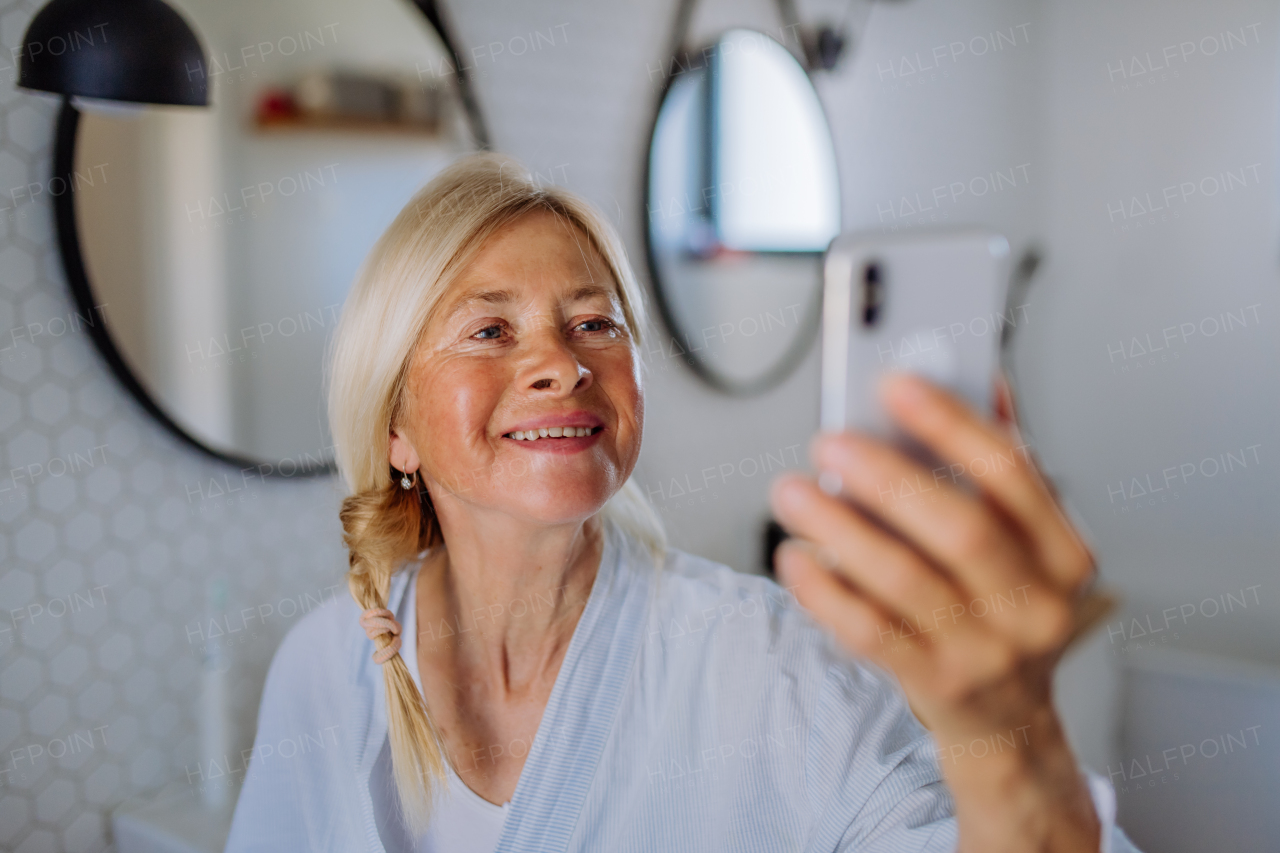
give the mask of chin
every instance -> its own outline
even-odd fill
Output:
[[[533,484],[522,484],[517,487],[516,494],[506,496],[509,506],[511,497],[517,497],[517,506],[510,506],[510,513],[549,525],[566,524],[584,521],[599,512],[620,486],[614,487],[607,483],[586,484],[577,482],[572,484],[547,483]]]

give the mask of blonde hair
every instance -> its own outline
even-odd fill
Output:
[[[578,228],[611,269],[631,339],[640,346],[647,327],[642,295],[615,229],[588,202],[561,188],[540,186],[517,162],[488,152],[459,160],[416,193],[376,243],[363,265],[345,304],[334,340],[329,373],[329,418],[339,469],[351,492],[339,511],[349,555],[348,585],[361,609],[386,608],[391,576],[421,552],[444,542],[427,496],[395,483],[389,460],[389,432],[404,414],[406,381],[412,356],[433,310],[488,237],[530,211],[550,211]],[[418,836],[426,829],[435,785],[445,779],[445,758],[427,703],[416,688],[402,658],[397,654],[384,664],[390,744],[399,799],[408,827]],[[662,525],[640,488],[630,480],[607,502],[601,515],[640,543],[660,566],[667,547]],[[392,637],[384,634],[374,641],[379,649],[388,644]]]

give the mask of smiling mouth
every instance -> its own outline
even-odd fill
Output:
[[[552,427],[533,430],[513,431],[503,436],[516,440],[527,440],[532,441],[546,439],[557,439],[589,436],[602,431],[604,427]]]

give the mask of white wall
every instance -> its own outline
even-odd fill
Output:
[[[1280,363],[1276,321],[1276,128],[1279,78],[1276,4],[1243,0],[1206,4],[1136,0],[1122,6],[1097,2],[1052,5],[1046,26],[1053,39],[1046,63],[1042,109],[1048,188],[1043,212],[1051,260],[1037,293],[1052,321],[1026,344],[1027,392],[1036,434],[1094,533],[1108,574],[1128,594],[1130,609],[1143,614],[1260,584],[1257,608],[1187,624],[1178,641],[1215,651],[1280,662],[1280,598],[1275,587],[1277,501],[1275,491]],[[1167,72],[1124,77],[1110,69],[1162,61],[1163,48],[1188,42],[1197,45],[1183,62],[1179,46]],[[1252,447],[1245,466],[1215,476],[1207,458]],[[1137,497],[1132,478],[1161,487],[1169,467],[1180,469],[1166,491]],[[1228,30],[1248,40],[1212,57],[1204,52]],[[1149,196],[1162,207],[1165,187],[1174,188],[1168,210],[1134,217]],[[1231,191],[1206,196],[1227,171],[1234,173]],[[1209,336],[1227,311],[1234,313],[1233,330]],[[1166,350],[1141,357],[1147,337]],[[1181,481],[1183,463],[1205,468]],[[1182,339],[1183,323],[1196,325],[1195,335]],[[1175,325],[1174,339],[1165,345],[1164,330]]]
[[[1050,258],[1035,298],[1048,322],[1022,343],[1029,415],[1042,451],[1094,536],[1103,572],[1127,600],[1095,645],[1114,663],[1139,667],[1158,649],[1188,649],[1272,663],[1280,662],[1280,592],[1277,588],[1276,438],[1280,433],[1280,340],[1276,333],[1276,125],[1280,74],[1277,5],[1253,0],[1089,2],[1046,4],[1047,47],[1042,70],[1038,116],[1045,162],[1042,228]],[[1229,808],[1267,771],[1270,791],[1280,783],[1262,751],[1222,758],[1205,772],[1153,774],[1143,783],[1157,788],[1120,796],[1120,818],[1147,849],[1198,850],[1204,838],[1233,839],[1233,849],[1268,850],[1263,812]],[[1153,700],[1131,687],[1113,770],[1144,756],[1155,741],[1193,742],[1258,723],[1257,710],[1226,700],[1201,706],[1215,691],[1206,683]]]

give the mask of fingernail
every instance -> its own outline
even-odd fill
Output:
[[[815,466],[824,473],[828,471],[834,474],[836,468],[846,468],[857,463],[862,451],[863,439],[852,433],[824,434],[815,442],[813,456]]]
[[[897,372],[886,376],[884,380],[885,386],[889,393],[906,403],[911,404],[920,403],[927,399],[929,392],[928,384],[920,376],[907,372]]]
[[[804,487],[802,478],[796,475],[782,475],[775,482],[773,489],[774,500],[779,509],[786,511],[797,511],[804,499]]]
[[[835,497],[841,494],[843,486],[842,479],[839,473],[833,470],[827,469],[819,473],[818,483],[823,492],[831,496]]]

